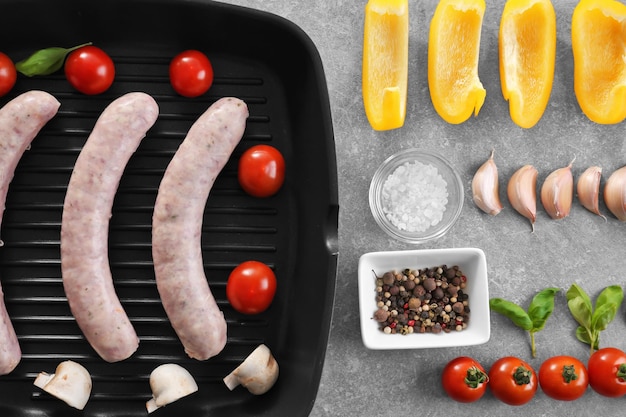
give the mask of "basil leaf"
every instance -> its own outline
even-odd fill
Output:
[[[591,328],[597,332],[605,330],[608,326],[608,325],[614,318],[618,310],[618,306],[611,304],[603,304],[596,308],[594,312],[592,317]]]
[[[15,65],[18,72],[29,77],[37,75],[50,75],[62,68],[66,56],[72,51],[92,43],[90,42],[70,48],[53,47],[39,50],[34,53],[26,59],[18,62]]]
[[[592,314],[591,310],[586,303],[581,297],[577,297],[568,300],[567,304],[570,311],[575,320],[583,327],[587,329],[591,327]]]
[[[535,295],[530,304],[528,310],[528,314],[532,322],[532,327],[531,331],[538,331],[543,329],[547,320],[554,310],[554,299],[556,294],[561,289],[552,287],[553,288],[546,288]]]
[[[623,291],[621,287],[617,285],[613,285],[605,288],[598,296],[596,300],[596,309],[605,304],[610,304],[615,305],[618,309],[621,304],[624,296]]]
[[[512,302],[499,298],[491,298],[489,304],[492,310],[505,316],[512,320],[514,324],[523,329],[528,331],[533,327],[533,323],[529,316],[523,308]]]
[[[592,345],[591,336],[588,331],[584,327],[580,326],[576,329],[576,336],[578,340],[586,344],[591,345]],[[595,343],[597,345],[597,339]],[[594,347],[594,349],[597,349],[597,347]]]
[[[592,311],[593,308],[590,297],[588,295],[581,287],[576,284],[572,284],[566,294],[566,298],[568,301],[572,299],[577,297],[581,298],[589,312]]]
[[[608,325],[615,317],[623,299],[623,292],[620,286],[613,285],[605,288],[599,295],[596,300],[596,307],[592,317],[592,329],[598,332],[606,329]]]

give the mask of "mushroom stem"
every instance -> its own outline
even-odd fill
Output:
[[[266,393],[273,386],[277,379],[279,374],[279,366],[268,347],[261,344],[234,370],[222,380],[231,391],[239,385],[246,387],[251,394],[258,395]]]

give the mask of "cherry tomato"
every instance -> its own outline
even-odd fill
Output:
[[[524,361],[518,358],[510,356],[506,356],[499,359],[493,364],[488,373],[489,381],[489,386],[494,396],[503,402],[510,405],[522,405],[530,401],[534,396],[537,390],[538,384],[536,373],[532,367]]]
[[[553,399],[565,401],[570,401],[578,399],[586,392],[588,385],[588,373],[584,364],[579,360],[570,356],[560,355],[549,358],[542,363],[538,373],[539,384],[545,394]]]
[[[17,72],[14,64],[12,60],[4,53],[0,52],[0,97],[6,95],[12,89],[16,82],[17,76]]]
[[[214,76],[212,64],[206,55],[199,51],[195,50],[186,50],[175,56],[170,63],[169,70],[170,83],[176,92],[182,96],[191,98],[199,96],[207,92],[212,85]]]
[[[281,153],[275,148],[269,145],[262,144],[253,146],[244,152],[239,160],[238,171],[238,179],[240,184],[244,191],[253,196],[258,197],[268,197],[276,194],[282,186],[285,176],[285,161]]]
[[[93,95],[104,93],[113,83],[115,76],[115,66],[110,56],[97,46],[87,45],[70,53],[65,61],[65,77],[74,88],[84,94]]]
[[[481,364],[472,358],[463,356],[451,360],[444,368],[442,375],[442,384],[445,391],[449,397],[456,401],[466,403],[477,401],[483,396],[486,390],[488,382],[487,374]]]
[[[234,309],[245,314],[257,314],[266,310],[272,302],[275,294],[277,285],[275,275],[271,268],[264,263],[252,260],[244,262],[235,267],[229,276],[227,283],[226,290],[227,298]]]
[[[626,353],[619,349],[611,347],[599,349],[591,355],[587,366],[589,374],[589,384],[598,394],[609,397],[621,397],[626,395]]]

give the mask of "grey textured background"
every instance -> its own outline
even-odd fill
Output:
[[[530,232],[528,221],[513,211],[503,191],[504,210],[494,219],[482,213],[472,204],[470,184],[475,171],[495,148],[502,190],[512,173],[526,163],[532,164],[539,170],[538,187],[551,171],[567,164],[576,156],[573,170],[575,178],[591,164],[604,167],[603,184],[613,170],[626,164],[624,153],[624,123],[606,126],[593,123],[581,113],[573,91],[573,59],[571,49],[571,18],[575,0],[553,0],[557,15],[557,62],[551,99],[542,120],[532,129],[522,130],[512,122],[501,93],[498,63],[498,30],[504,0],[488,1],[482,32],[479,74],[488,96],[479,115],[460,125],[449,125],[436,114],[430,99],[427,80],[428,29],[437,1],[410,1],[409,89],[405,127],[393,131],[375,132],[370,127],[364,113],[361,95],[361,60],[365,0],[228,0],[233,3],[275,13],[296,23],[310,36],[320,52],[326,73],[335,134],[339,185],[339,265],[331,333],[319,392],[311,416],[352,416],[519,415],[623,416],[624,400],[606,399],[589,390],[582,399],[572,403],[553,401],[540,391],[531,403],[518,408],[502,404],[489,393],[475,404],[458,404],[447,398],[440,389],[440,373],[447,361],[459,355],[471,355],[487,368],[502,355],[518,355],[537,369],[543,360],[557,354],[573,355],[586,362],[589,349],[574,337],[575,324],[566,306],[564,293],[574,281],[578,283],[594,298],[604,286],[615,284],[625,286],[626,257],[624,251],[625,225],[608,215],[608,222],[586,211],[575,198],[570,217],[560,221],[551,220],[539,204],[535,234]],[[377,227],[369,211],[367,196],[371,176],[385,157],[407,147],[421,147],[443,153],[459,167],[464,183],[466,201],[459,221],[447,236],[422,247],[478,247],[486,251],[491,297],[504,297],[526,307],[535,292],[552,285],[561,288],[553,315],[537,338],[538,358],[531,359],[528,336],[503,317],[492,313],[492,336],[487,344],[466,348],[401,351],[368,351],[362,344],[359,326],[357,288],[357,265],[359,256],[369,251],[411,249],[415,247],[388,239]],[[626,311],[623,305],[615,320],[601,336],[601,345],[626,349]]]

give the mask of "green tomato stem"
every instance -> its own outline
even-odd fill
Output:
[[[531,331],[530,334],[531,350],[531,354],[534,359],[536,356],[536,351],[535,336],[535,332]]]

